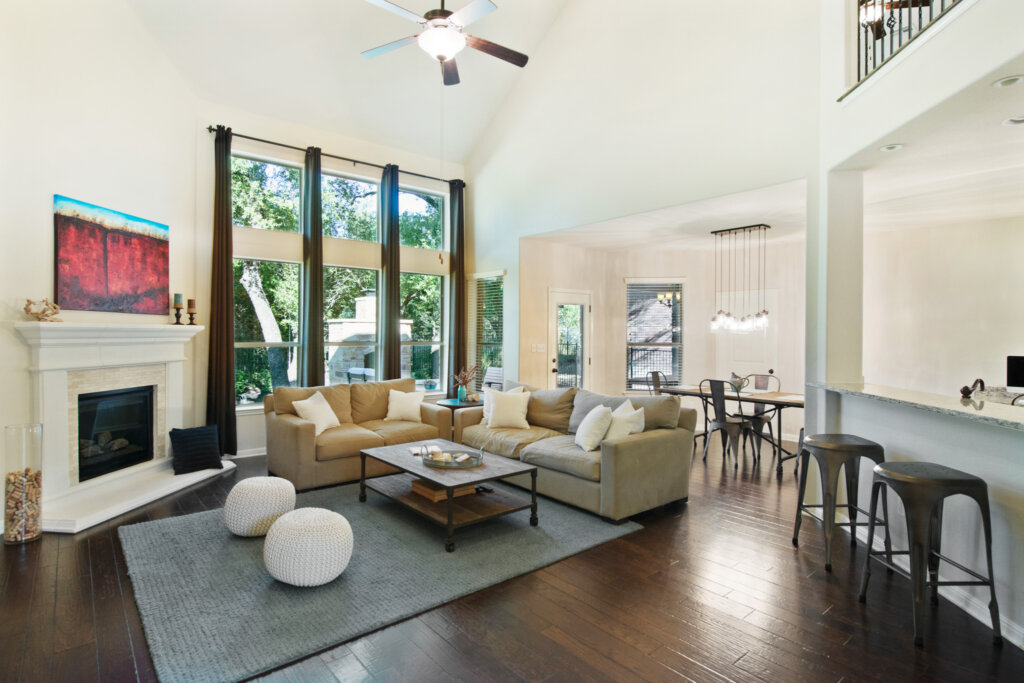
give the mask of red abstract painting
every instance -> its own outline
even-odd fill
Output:
[[[169,261],[169,230],[168,226],[65,197],[54,195],[55,257],[55,302],[64,309],[165,315],[169,313],[168,265]]]

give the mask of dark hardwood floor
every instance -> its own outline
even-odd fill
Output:
[[[703,462],[694,459],[689,504],[665,507],[636,517],[645,529],[524,576],[502,583],[267,675],[265,681],[427,681],[612,680],[778,681],[903,680],[955,681],[1024,680],[1024,652],[1010,643],[993,649],[988,628],[945,600],[931,614],[924,650],[913,647],[909,581],[876,570],[866,606],[856,601],[864,549],[852,550],[845,541],[835,544],[832,575],[823,570],[823,542],[818,524],[805,520],[799,550],[790,545],[797,484],[790,462],[779,479],[769,457],[758,467],[749,458],[736,470],[724,465],[718,448]],[[237,479],[266,473],[263,458],[238,459],[238,470],[74,536],[46,534],[41,541],[22,547],[4,547],[0,556],[0,681],[149,681],[156,680],[116,532],[119,525],[218,508]]]

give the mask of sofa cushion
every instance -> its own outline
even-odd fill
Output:
[[[522,448],[539,440],[561,435],[559,433],[549,429],[538,427],[527,429],[501,428],[492,429],[479,424],[464,428],[462,434],[462,443],[475,448],[483,448],[489,453],[494,453],[507,457],[518,459]]]
[[[316,460],[323,461],[359,456],[360,450],[387,445],[384,438],[380,435],[370,430],[354,424],[343,424],[338,427],[331,428],[316,437]]]
[[[680,416],[680,398],[676,396],[662,395],[658,396],[635,396],[630,398],[635,408],[644,408],[644,432],[659,428],[677,428]]]
[[[351,385],[351,417],[353,422],[360,424],[372,420],[381,420],[387,415],[389,394],[391,390],[406,392],[415,392],[415,380],[411,378]]]
[[[438,429],[433,425],[425,423],[399,420],[372,420],[360,424],[360,426],[377,434],[383,438],[386,445],[400,444],[414,441],[439,438]]]
[[[293,401],[292,406],[299,417],[314,424],[315,435],[319,435],[327,429],[341,425],[334,411],[321,392],[313,391],[308,399]]]
[[[678,424],[680,409],[680,399],[676,396],[633,396],[629,397],[635,407],[644,407],[644,431],[648,431],[658,428],[675,428]],[[626,397],[622,396],[608,396],[584,390],[579,390],[574,399],[574,405],[569,424],[569,433],[575,434],[585,416],[595,407],[602,405],[606,406],[614,410],[622,404]]]
[[[329,386],[313,387],[279,387],[274,390],[274,409],[277,414],[297,414],[293,406],[293,402],[307,399],[315,392],[320,392],[334,411],[340,423],[353,423],[350,398],[350,385],[344,384]]]
[[[523,448],[521,454],[521,460],[526,463],[572,475],[579,478],[591,481],[600,481],[600,468],[601,456],[600,451],[586,452],[574,443],[574,435],[562,435],[535,442]]]
[[[530,425],[551,429],[565,434],[569,427],[569,420],[573,410],[573,401],[578,389],[571,387],[560,389],[538,390],[531,393],[526,418]]]

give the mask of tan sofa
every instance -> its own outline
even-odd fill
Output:
[[[409,392],[415,391],[415,382],[412,378],[359,384],[304,388],[282,387],[264,399],[268,469],[272,474],[289,480],[300,490],[357,480],[360,475],[360,450],[374,447],[434,438],[451,439],[452,416],[450,409],[426,403],[421,406],[421,423],[406,421],[385,421],[390,390]],[[315,391],[321,391],[342,424],[315,436],[313,423],[299,418],[293,407],[293,402],[308,398]],[[367,476],[376,476],[398,471],[371,459],[367,459]]]
[[[453,437],[457,442],[538,466],[537,488],[540,493],[616,521],[673,501],[687,501],[693,436],[697,418],[697,410],[680,407],[679,398],[672,396],[608,396],[574,389],[532,391],[526,418],[530,429],[490,428],[482,424],[483,408],[466,408],[455,411]],[[626,398],[645,409],[645,431],[619,439],[603,441],[598,451],[586,452],[574,444],[576,428],[589,411],[599,404],[617,408]],[[529,475],[521,475],[508,481],[527,488],[530,484]]]

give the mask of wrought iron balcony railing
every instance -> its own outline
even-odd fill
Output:
[[[961,0],[858,0],[858,84],[865,79],[952,8]]]

